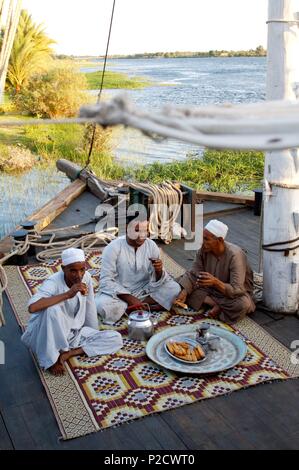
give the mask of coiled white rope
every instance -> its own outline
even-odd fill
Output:
[[[155,238],[160,237],[167,245],[172,241],[175,225],[183,203],[183,195],[179,186],[171,182],[163,182],[162,184],[156,185],[149,183],[130,183],[130,185],[133,189],[140,190],[148,195],[152,200],[149,224],[149,231],[151,236]]]
[[[39,261],[44,262],[49,259],[56,259],[60,257],[62,252],[63,251],[69,248],[81,248],[86,253],[92,252],[96,245],[102,244],[108,245],[111,241],[115,239],[118,232],[118,228],[114,227],[113,228],[109,228],[104,232],[97,232],[85,235],[79,238],[75,238],[69,239],[66,243],[65,241],[57,242],[52,241],[53,237],[52,236],[45,249],[37,254],[36,257]],[[45,244],[40,243],[36,242],[30,242],[31,246],[41,247],[41,246],[45,247]]]

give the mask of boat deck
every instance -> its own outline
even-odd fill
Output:
[[[299,416],[298,405],[299,379],[264,384],[241,390],[230,395],[204,400],[187,406],[146,417],[121,426],[69,441],[59,441],[60,432],[51,407],[30,354],[20,340],[21,331],[17,324],[6,295],[4,301],[4,309],[7,325],[0,329],[0,337],[6,346],[6,365],[0,367],[0,450],[9,449],[64,449],[145,450],[246,449],[299,449]],[[217,217],[229,225],[230,229],[228,240],[238,244],[246,249],[253,269],[258,270],[259,232],[259,217],[254,216],[252,210],[230,204],[207,202],[204,206],[205,220]],[[276,338],[288,347],[292,341],[299,338],[299,321],[297,317],[277,315],[273,313],[257,310],[251,317]],[[94,216],[95,209],[99,203],[98,199],[86,192],[77,199],[48,228],[66,226],[87,221]],[[183,250],[183,242],[178,241],[163,247],[166,252],[184,267],[189,268],[195,252]],[[93,224],[84,227],[84,231],[92,230]]]

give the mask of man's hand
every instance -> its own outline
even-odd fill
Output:
[[[186,303],[187,295],[187,291],[184,289],[182,289],[179,295],[175,301],[174,304],[178,301],[182,303]]]
[[[136,308],[142,308],[143,305],[141,300],[140,300],[136,297],[130,294],[119,294],[118,297],[122,300],[127,303],[128,307],[136,306]]]
[[[130,306],[142,306],[142,304],[141,300],[140,300],[136,297],[132,295],[129,295],[126,300],[126,301],[129,307]]]
[[[87,296],[88,292],[88,288],[86,284],[84,283],[77,283],[72,286],[68,292],[68,299],[74,298],[79,291],[83,296]]]
[[[206,272],[200,272],[197,279],[196,283],[196,287],[216,287],[218,282],[218,279],[211,274]]]
[[[57,305],[70,299],[74,297],[79,292],[85,296],[88,294],[88,288],[86,284],[82,283],[77,283],[72,286],[69,290],[61,294],[54,296],[46,298],[41,299],[29,306],[29,313],[33,314],[41,312],[50,307]]]
[[[161,259],[150,258],[151,261],[153,266],[156,273],[157,274],[162,274],[163,270],[163,263]]]

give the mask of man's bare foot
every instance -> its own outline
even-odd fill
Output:
[[[60,356],[57,362],[52,366],[48,369],[50,373],[54,375],[55,376],[63,376],[65,372],[65,369],[63,363],[60,362]]]
[[[217,318],[219,315],[221,311],[220,307],[217,305],[216,304],[213,308],[207,311],[207,316],[210,318]]]
[[[67,361],[70,357],[72,357],[71,351],[66,351],[68,352],[61,353],[59,360],[61,364],[62,364]]]
[[[82,348],[75,348],[77,349],[72,349],[69,351],[61,353],[59,359],[60,363],[62,364],[68,360],[72,357],[77,356],[84,354],[84,352]]]
[[[56,376],[62,376],[65,374],[65,370],[64,363],[69,359],[72,357],[79,355],[84,354],[84,352],[82,348],[78,348],[62,353],[61,353],[56,363],[48,369],[50,373]]]

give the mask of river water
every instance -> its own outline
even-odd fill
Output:
[[[130,76],[139,76],[147,78],[152,82],[152,86],[141,89],[131,90],[126,90],[125,94],[137,105],[146,109],[157,109],[167,104],[178,105],[201,105],[230,102],[234,103],[255,102],[265,100],[265,92],[266,62],[265,58],[199,58],[195,59],[142,59],[134,60],[122,59],[108,61],[108,70],[126,73]],[[15,226],[56,194],[68,184],[68,179],[53,168],[40,170],[35,169],[21,176],[9,176],[0,173],[0,238],[11,231]],[[193,153],[197,154],[201,150],[196,146],[173,140],[155,142],[143,136],[140,132],[129,129],[117,134],[117,139],[114,143],[114,154],[118,160],[128,163],[148,163],[156,161],[166,162],[185,159],[187,154]],[[105,91],[106,98],[125,92],[119,90]],[[93,67],[84,71],[96,71]]]

